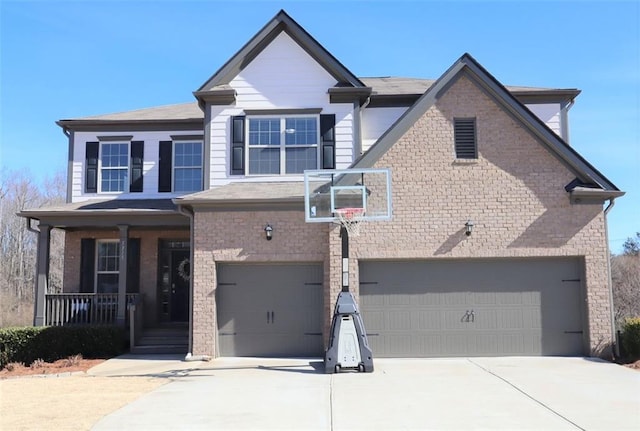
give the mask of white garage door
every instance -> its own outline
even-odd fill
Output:
[[[321,356],[323,351],[322,327],[323,323],[323,279],[322,264],[269,264],[261,265],[239,264],[220,264],[218,268],[218,285],[216,295],[219,351],[222,356]]]
[[[579,259],[546,259],[456,260],[421,261],[361,261],[360,266],[360,299],[362,315],[374,356],[383,357],[492,356],[513,355],[583,355],[583,301],[580,263]]]

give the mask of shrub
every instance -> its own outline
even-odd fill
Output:
[[[6,369],[9,371],[13,371],[17,369],[25,367],[24,366],[24,364],[20,362],[11,362],[7,364],[6,365]]]
[[[629,318],[625,320],[622,331],[621,339],[624,350],[628,359],[633,360],[640,359],[640,316],[635,318]]]
[[[30,368],[35,369],[41,368],[44,367],[45,363],[45,362],[43,359],[39,358],[37,359],[31,363]]]
[[[83,358],[82,354],[78,354],[76,355],[72,355],[65,359],[64,363],[64,367],[71,367],[79,364],[80,362]]]
[[[31,363],[37,359],[51,362],[76,355],[81,355],[86,358],[106,358],[118,355],[126,350],[125,333],[124,328],[111,326],[53,326],[51,327],[20,327],[0,329],[0,368],[11,362]]]

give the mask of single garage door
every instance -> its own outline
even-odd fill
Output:
[[[540,259],[408,261],[364,261],[360,263],[360,299],[362,316],[374,355],[380,357],[427,357],[450,356],[557,355],[578,356],[583,354],[583,301],[580,263],[579,259]]]
[[[323,351],[322,327],[323,295],[322,283],[323,279],[322,265],[316,264],[270,264],[266,265],[222,264],[218,266],[218,284],[216,296],[219,350],[222,356],[321,356]]]

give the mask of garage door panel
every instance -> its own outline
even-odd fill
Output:
[[[317,264],[268,264],[262,265],[240,264],[223,264],[218,266],[218,285],[216,293],[218,333],[218,347],[222,356],[318,356],[322,354],[323,301],[322,266]]]
[[[531,259],[414,261],[396,262],[360,261],[360,293],[362,314],[367,332],[380,333],[376,341],[371,341],[375,356],[452,356],[539,355],[581,355],[583,350],[582,336],[564,332],[580,332],[582,325],[583,302],[581,298],[580,264],[578,259],[566,258]],[[407,313],[411,316],[408,322]]]

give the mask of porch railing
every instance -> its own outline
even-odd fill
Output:
[[[84,293],[61,293],[59,294],[47,294],[45,298],[46,315],[45,325],[50,326],[79,325],[115,325],[118,306],[118,294]],[[132,294],[128,293],[126,296],[127,305],[139,303],[139,294]],[[125,312],[125,321],[128,325],[129,313]]]

